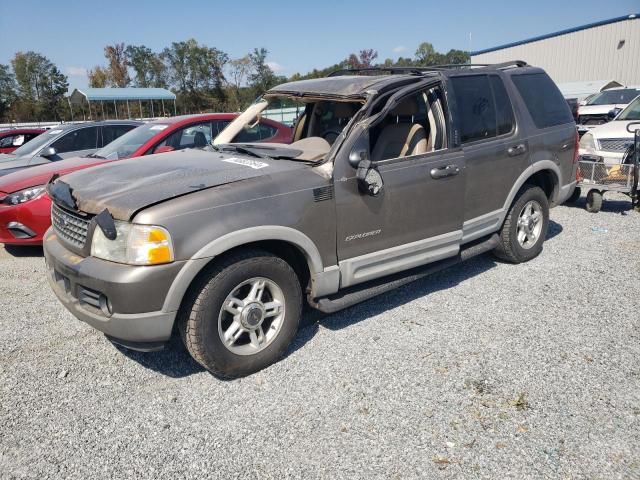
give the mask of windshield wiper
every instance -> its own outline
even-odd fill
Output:
[[[266,159],[270,160],[272,157],[256,152],[248,148],[243,147],[238,145],[228,144],[224,144],[223,146],[217,145],[211,146],[217,151],[222,152],[229,149],[235,150],[236,152],[241,153],[252,156],[258,158]]]
[[[101,156],[94,153],[92,154],[87,155],[87,158],[93,158],[102,159],[106,159],[106,157]]]

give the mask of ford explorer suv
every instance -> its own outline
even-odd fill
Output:
[[[44,248],[50,283],[63,305],[78,318],[106,334],[115,343],[137,350],[161,349],[176,327],[192,357],[209,371],[226,378],[250,374],[280,359],[296,334],[304,303],[325,313],[337,311],[489,250],[505,261],[520,264],[541,253],[549,221],[549,208],[562,203],[575,189],[577,132],[571,113],[558,88],[544,71],[519,61],[490,66],[368,69],[340,71],[327,77],[286,83],[271,89],[224,129],[209,148],[142,157],[134,162],[116,162],[53,179],[46,188],[52,200],[52,228],[45,233]],[[299,113],[289,143],[233,143],[239,131],[259,121],[263,111],[296,108]]]

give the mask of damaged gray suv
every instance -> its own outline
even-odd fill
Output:
[[[287,83],[273,88],[226,127],[210,146],[108,164],[51,180],[47,190],[53,201],[52,227],[45,236],[44,247],[51,286],[65,307],[80,319],[106,334],[113,342],[137,350],[160,350],[176,328],[194,359],[213,373],[230,377],[250,374],[280,359],[295,336],[304,303],[323,312],[334,312],[486,251],[492,251],[503,260],[519,264],[540,254],[548,227],[549,208],[562,203],[575,188],[577,131],[568,106],[546,72],[517,61],[499,65],[341,71],[328,77]],[[298,113],[289,144],[240,143],[243,134],[258,126],[259,118],[279,109]]]

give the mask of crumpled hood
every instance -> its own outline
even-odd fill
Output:
[[[274,174],[299,169],[310,168],[307,164],[295,161],[262,159],[235,153],[223,153],[193,149],[147,156],[128,160],[115,162],[76,172],[64,176],[54,182],[68,185],[77,208],[88,213],[97,214],[107,208],[114,218],[128,221],[139,210],[166,200],[208,188],[257,177],[268,177]],[[57,202],[56,193],[61,191],[60,185],[49,187],[49,192]]]

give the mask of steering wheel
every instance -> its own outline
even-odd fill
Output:
[[[328,143],[333,144],[337,138],[341,133],[341,131],[336,129],[328,129],[323,132],[320,136],[328,142]]]

